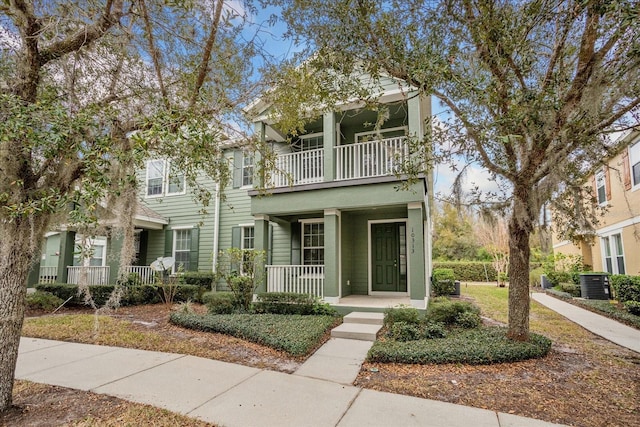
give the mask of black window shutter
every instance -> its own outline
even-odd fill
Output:
[[[233,168],[233,188],[238,188],[242,186],[242,175],[243,155],[242,151],[237,150],[234,151]]]
[[[167,257],[173,256],[173,230],[167,229],[169,230],[165,230],[165,239],[164,256]]]

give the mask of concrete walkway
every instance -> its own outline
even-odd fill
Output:
[[[640,330],[625,325],[616,321],[557,299],[544,293],[532,293],[532,299],[569,319],[593,333],[619,345],[640,353]]]
[[[353,344],[353,340],[331,339],[311,359],[317,365],[305,373],[305,363],[295,375],[270,371],[191,356],[28,338],[22,337],[15,378],[106,394],[132,401],[148,404],[228,427],[247,426],[361,426],[536,427],[555,425],[541,421],[503,413],[430,400],[363,389],[349,385],[343,376],[337,374],[335,380],[311,378],[318,369],[333,373],[335,358],[348,359],[342,351],[346,347],[361,355],[368,343]],[[347,365],[360,363],[353,358]]]

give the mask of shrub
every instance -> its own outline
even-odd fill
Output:
[[[419,313],[417,309],[412,307],[401,307],[397,308],[387,308],[384,312],[384,319],[383,324],[389,328],[391,328],[395,323],[400,322],[411,324],[418,324],[420,321],[420,317]]]
[[[432,288],[434,296],[441,296],[450,295],[455,292],[455,277],[453,269],[442,268],[438,268],[433,270],[432,281]]]
[[[630,313],[636,315],[636,316],[640,316],[640,302],[636,301],[626,301],[624,304],[625,309]]]
[[[319,302],[314,295],[282,292],[275,292],[273,293],[262,293],[258,295],[258,301],[253,304],[253,310],[257,313],[288,314],[293,314],[308,315],[313,314],[314,305]]]
[[[572,299],[573,297],[572,295],[566,292],[561,291],[559,287],[554,287],[556,288],[546,289],[545,292],[549,293],[557,297],[564,299]]]
[[[238,275],[229,278],[228,283],[231,290],[235,296],[237,306],[246,311],[249,311],[253,298],[254,286],[253,279],[249,276]]]
[[[195,302],[201,302],[203,293],[205,292],[204,288],[197,285],[190,285],[182,284],[177,286],[176,291],[174,295],[174,302],[184,302],[188,301]]]
[[[640,276],[620,275],[614,275],[610,277],[611,285],[615,292],[616,298],[621,302],[633,301],[640,302]]]
[[[186,272],[179,276],[180,281],[182,284],[198,286],[207,289],[211,289],[214,278],[214,272]]]
[[[536,287],[541,287],[542,285],[541,281],[541,277],[544,272],[542,268],[539,267],[534,269],[529,273],[529,278],[531,286]]]
[[[581,295],[581,288],[573,283],[561,283],[557,286],[561,292],[567,293],[574,297],[580,297]]]
[[[152,285],[142,285],[138,286],[126,287],[121,300],[121,305],[126,306],[150,304],[155,304],[160,302],[160,296],[156,287]]]
[[[495,281],[497,277],[497,273],[494,266],[491,262],[434,262],[433,265],[434,269],[446,268],[453,269],[455,277],[459,280],[464,281],[474,281],[478,282]]]
[[[547,278],[551,283],[554,287],[559,285],[561,283],[568,283],[572,282],[571,274],[569,272],[557,271],[548,271],[546,274]]]
[[[48,292],[38,291],[27,295],[26,300],[26,304],[27,308],[32,309],[38,309],[48,311],[52,311],[54,310],[64,303],[64,300]]]
[[[470,329],[476,328],[480,326],[481,322],[482,322],[479,313],[471,311],[464,311],[457,315],[455,320],[455,324],[463,328]]]
[[[391,339],[404,342],[418,340],[423,335],[419,324],[414,323],[410,323],[399,321],[392,324],[388,330],[387,335]]]
[[[229,314],[234,313],[237,307],[235,297],[233,293],[229,292],[206,292],[202,298],[203,302],[207,307],[210,314]]]
[[[458,317],[461,313],[469,312],[477,314],[479,317],[480,310],[470,302],[462,301],[451,301],[448,300],[444,301],[435,301],[429,305],[426,317],[429,321],[438,322],[448,325],[457,325]]]
[[[368,362],[389,363],[437,364],[450,363],[460,363],[476,365],[511,362],[535,358],[544,357],[549,351],[551,347],[551,342],[548,338],[532,333],[529,341],[525,342],[514,341],[507,338],[507,328],[490,327],[467,330],[460,330],[444,339],[430,340],[421,340],[409,342],[391,341],[376,341],[369,351],[367,358]]]
[[[445,338],[447,335],[446,329],[444,324],[437,322],[428,321],[423,325],[422,334],[422,338],[427,339],[432,339]]]
[[[277,349],[285,351],[295,356],[308,354],[319,345],[328,330],[336,324],[337,320],[334,316],[312,316],[290,315],[260,314],[247,314],[199,315],[173,312],[170,317],[171,322],[180,326],[202,331],[223,333],[251,341]]]

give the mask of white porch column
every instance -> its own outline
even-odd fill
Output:
[[[337,144],[336,120],[336,116],[334,112],[328,112],[323,115],[323,135],[324,157],[324,181],[331,181],[335,180],[335,150],[334,148]]]

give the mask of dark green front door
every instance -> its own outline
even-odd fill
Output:
[[[405,223],[376,223],[371,225],[372,241],[372,247],[371,251],[372,257],[372,292],[407,292],[407,280],[406,275],[407,271],[406,258],[406,227]]]

